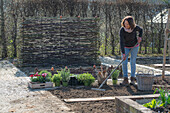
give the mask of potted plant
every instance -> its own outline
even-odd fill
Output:
[[[117,80],[120,72],[119,70],[115,70],[111,76],[111,77],[113,84],[117,84]]]
[[[60,72],[57,72],[61,75],[62,79],[62,85],[66,87],[67,85],[68,87],[69,78],[70,74],[70,70],[66,68],[63,69],[62,68]]]
[[[60,74],[54,74],[52,78],[52,82],[54,83],[57,88],[58,85],[59,87],[62,79],[62,78]]]
[[[84,77],[84,75],[83,74],[79,74],[78,76],[77,74],[78,84],[79,85],[84,85],[83,81]]]
[[[51,75],[50,77],[49,73],[40,73],[36,72],[36,74],[34,74],[30,75],[31,79],[30,77],[31,82],[29,82],[29,87],[32,88],[42,88],[53,87],[53,83],[51,81]],[[46,72],[48,72],[47,70]]]
[[[85,86],[90,86],[94,81],[95,83],[95,78],[91,75],[92,74],[86,73],[81,74],[83,75],[83,82]]]

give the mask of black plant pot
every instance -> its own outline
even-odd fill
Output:
[[[74,76],[70,76],[70,79],[68,84],[71,86],[75,86],[78,85],[78,81],[76,77]]]
[[[81,81],[78,81],[77,85],[83,85],[85,84]]]

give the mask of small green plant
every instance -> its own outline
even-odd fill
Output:
[[[115,70],[111,76],[112,80],[117,80],[120,72],[119,70]]]
[[[57,72],[61,75],[62,79],[62,82],[68,82],[69,80],[70,74],[70,70],[65,68],[63,70],[62,68],[60,72]]]
[[[61,83],[62,78],[60,74],[54,74],[52,78],[52,82],[55,83],[55,86],[60,86],[60,81]]]
[[[160,95],[158,99],[156,99],[158,100],[154,99],[150,102],[143,105],[145,107],[155,109],[158,107],[160,107],[164,106],[165,107],[170,104],[170,98],[169,91],[162,90],[160,87],[160,89],[156,88],[153,94],[155,94],[157,90],[158,90],[158,91]]]
[[[81,78],[85,86],[90,86],[94,81],[95,83],[95,79],[91,74],[87,73],[83,73],[81,76]]]
[[[156,109],[156,107],[160,107],[164,105],[162,105],[160,100],[153,99],[152,101],[143,105],[145,107],[149,108]]]
[[[159,95],[160,93],[159,100],[161,100],[164,107],[165,107],[170,104],[170,95],[169,94],[170,90],[166,91],[160,88],[161,89],[156,88],[154,92],[154,95],[158,89]]]

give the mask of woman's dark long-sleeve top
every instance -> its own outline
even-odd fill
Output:
[[[139,37],[142,37],[143,31],[142,27],[141,29],[137,24],[136,26],[132,32],[130,32],[130,33],[125,31],[123,27],[121,27],[119,35],[120,35],[120,44],[122,53],[125,54],[125,50],[124,47],[132,47],[138,42],[137,37],[137,30],[139,33]]]

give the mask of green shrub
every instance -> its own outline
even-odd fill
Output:
[[[84,81],[83,82],[85,86],[90,86],[94,81],[95,83],[95,79],[91,74],[87,73],[84,73],[80,75],[78,80]]]

